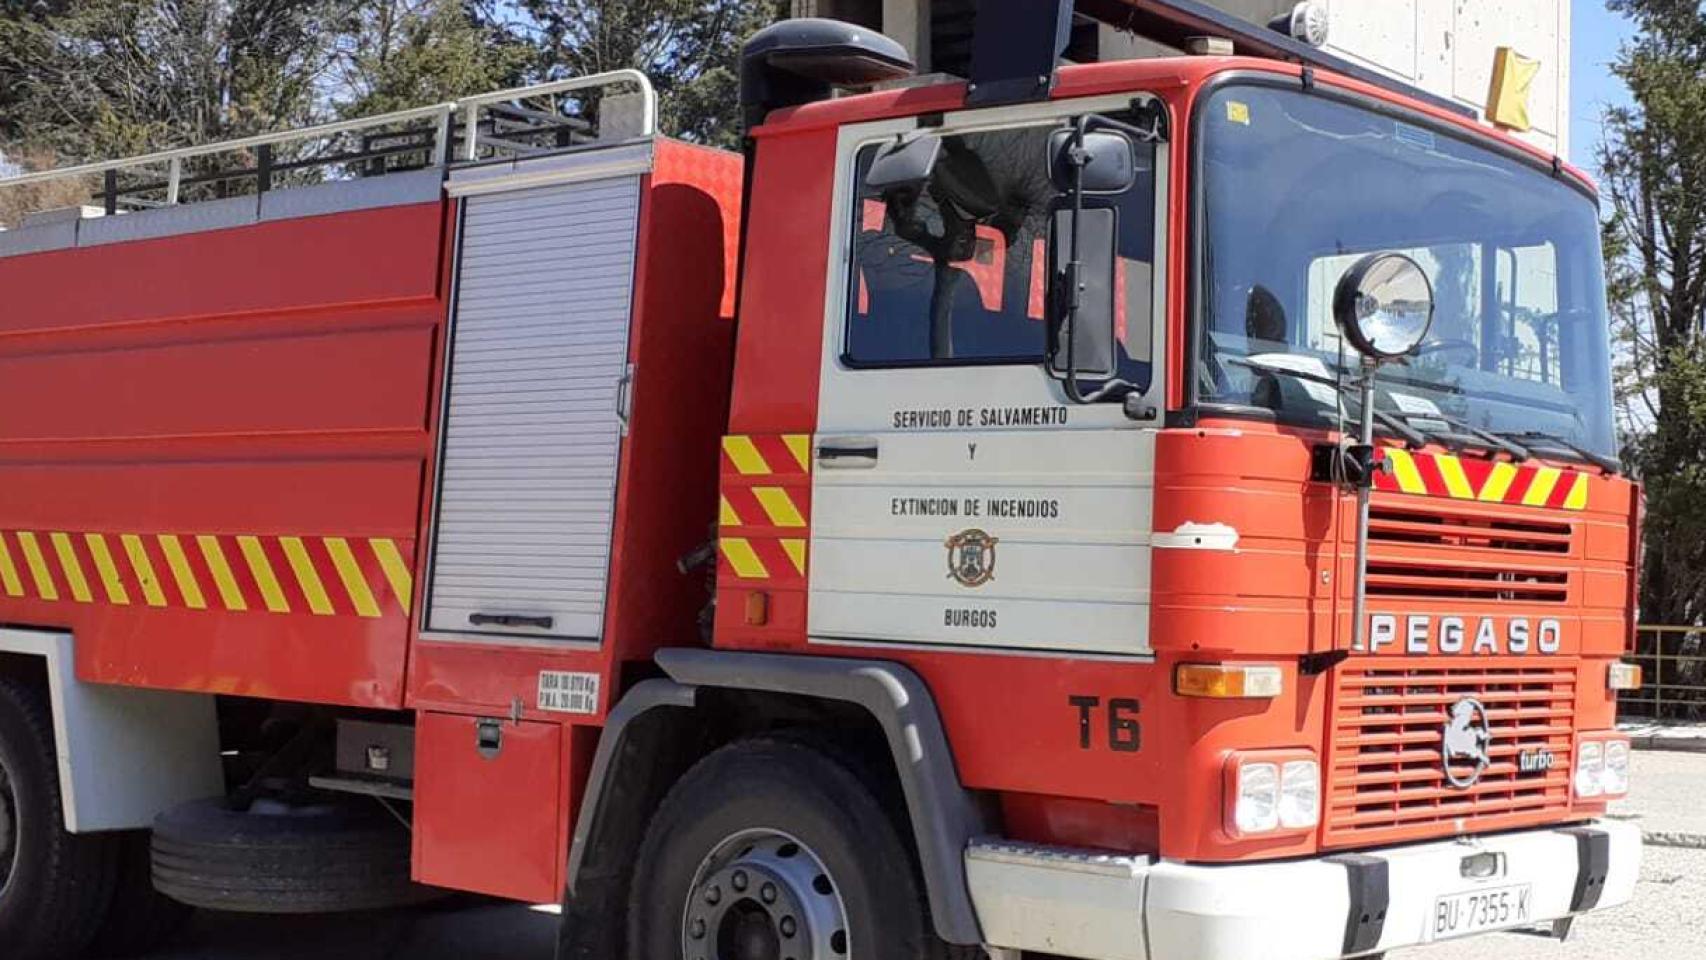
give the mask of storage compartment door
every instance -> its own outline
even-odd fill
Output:
[[[465,205],[441,450],[435,533],[425,625],[431,633],[555,639],[598,639],[602,627],[622,426],[619,410],[628,369],[628,338],[639,201],[639,177],[622,177],[472,197]]]
[[[417,772],[415,784],[415,879],[422,883],[536,903],[560,903],[566,843],[559,801],[563,763],[563,728],[556,725],[425,713],[419,717],[416,734]]]

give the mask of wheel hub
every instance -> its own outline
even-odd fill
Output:
[[[795,839],[774,831],[747,831],[723,841],[700,864],[684,911],[682,936],[683,956],[689,960],[841,960],[848,956],[848,935],[845,908],[838,888],[815,853]]]

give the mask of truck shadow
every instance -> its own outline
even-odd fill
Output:
[[[559,918],[518,905],[474,898],[457,898],[435,906],[405,910],[310,917],[199,913],[177,942],[148,960],[392,960],[551,960],[555,947]]]

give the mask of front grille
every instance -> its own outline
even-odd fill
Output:
[[[1474,514],[1435,508],[1413,509],[1383,505],[1370,508],[1370,540],[1421,544],[1525,554],[1567,554],[1570,548],[1571,528],[1570,523],[1479,516]]]
[[[1557,565],[1571,549],[1572,528],[1568,523],[1511,520],[1437,509],[1409,509],[1382,505],[1370,511],[1371,558],[1368,573],[1368,596],[1376,598],[1505,601],[1563,605],[1569,601],[1570,579],[1567,569]],[[1380,549],[1386,546],[1417,548],[1402,553]]]
[[[1510,829],[1553,819],[1568,810],[1576,677],[1574,667],[1505,659],[1420,665],[1398,660],[1348,661],[1338,668],[1329,746],[1324,841],[1327,846],[1370,845],[1455,833]],[[1492,736],[1488,752],[1491,762],[1473,786],[1454,786],[1446,777],[1443,746],[1449,711],[1466,697],[1484,704]],[[1541,749],[1550,750],[1554,761],[1550,770],[1522,771],[1518,755]]]
[[[1371,561],[1368,568],[1368,596],[1373,597],[1515,601],[1552,604],[1568,602],[1568,574],[1564,572],[1537,570],[1514,570],[1492,567],[1407,560]]]

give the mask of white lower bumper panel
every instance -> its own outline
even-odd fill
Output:
[[[1105,856],[1001,842],[975,843],[967,852],[968,879],[987,942],[994,947],[1039,951],[1092,960],[1337,960],[1500,927],[1538,924],[1625,903],[1632,897],[1640,862],[1640,833],[1634,825],[1607,821],[1274,863],[1215,866]]]

